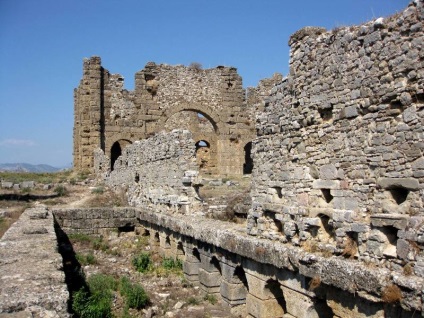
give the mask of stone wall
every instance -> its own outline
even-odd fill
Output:
[[[68,306],[69,293],[66,286],[62,258],[58,251],[58,246],[52,213],[43,206],[27,210],[21,216],[8,230],[0,240],[0,317],[70,317]]]
[[[103,181],[109,186],[117,190],[122,189],[127,193],[128,201],[131,206],[143,206],[161,212],[174,212],[189,213],[196,209],[196,205],[200,202],[196,194],[195,186],[198,174],[198,168],[195,155],[195,145],[190,132],[186,130],[175,130],[169,133],[162,132],[150,138],[135,142],[125,148],[124,152],[118,159],[112,172],[101,170],[107,163],[105,156],[101,151],[97,151],[95,159],[96,174],[103,177]]]
[[[108,209],[99,208],[90,210],[60,209],[53,211],[60,225],[65,225],[64,221],[78,219],[76,223],[70,222],[67,227],[61,227],[66,231],[78,231],[72,224],[84,229],[91,227],[95,234],[107,230],[111,230],[111,220],[130,215],[138,220],[135,226],[138,235],[149,236],[151,248],[167,257],[176,257],[183,261],[183,269],[186,279],[198,286],[206,293],[214,294],[230,306],[235,313],[250,317],[291,317],[303,318],[320,317],[412,317],[422,312],[422,295],[423,279],[412,276],[392,275],[390,270],[383,267],[370,266],[347,259],[334,257],[324,257],[294,246],[246,235],[243,225],[213,220],[191,215],[169,215],[142,208],[130,208]],[[384,303],[383,298],[394,286],[401,286],[401,298],[390,304]],[[95,215],[99,221],[103,214],[105,222],[92,222],[90,215]]]
[[[251,99],[246,100],[241,79],[235,68],[219,66],[211,69],[203,69],[195,64],[187,67],[182,65],[172,66],[164,64],[147,63],[144,69],[135,74],[135,91],[128,91],[123,88],[124,78],[118,74],[111,74],[101,66],[101,61],[99,56],[84,60],[83,77],[75,92],[74,127],[74,168],[78,170],[93,170],[93,150],[101,148],[111,160],[109,169],[113,170],[115,159],[127,144],[150,136],[164,129],[169,131],[175,128],[189,129],[193,135],[194,142],[206,141],[210,150],[210,164],[205,172],[209,174],[236,175],[243,174],[243,165],[245,161],[244,146],[255,137],[254,120],[254,110],[256,106],[250,103]],[[255,103],[269,93],[270,85],[262,85],[255,99]]]
[[[53,208],[52,212],[58,225],[67,234],[79,233],[88,234],[103,234],[106,232],[114,230],[120,230],[125,231],[128,229],[134,229],[138,224],[136,217],[136,212],[134,208],[124,207],[122,208],[99,208],[77,209],[67,209]]]
[[[257,120],[258,137],[253,144],[254,167],[252,196],[254,200],[249,217],[248,230],[250,234],[296,246],[325,255],[357,259],[367,264],[385,267],[394,272],[424,277],[424,202],[424,129],[424,77],[423,56],[424,34],[422,26],[424,16],[423,1],[413,1],[403,12],[387,18],[380,18],[357,27],[343,27],[327,32],[321,28],[304,28],[293,34],[290,40],[290,74],[273,88],[268,104]]]

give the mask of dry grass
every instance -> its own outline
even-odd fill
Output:
[[[399,287],[393,284],[390,284],[385,287],[382,292],[382,298],[383,302],[388,303],[394,303],[399,302],[402,298],[402,293]]]
[[[8,217],[4,218],[0,217],[0,239],[4,234],[16,220],[18,220],[20,216],[24,211],[26,208],[30,207],[27,203],[26,205],[22,205],[14,208],[9,211]]]
[[[407,263],[403,268],[403,272],[405,276],[409,276],[413,274],[414,273],[413,266],[411,263]]]
[[[315,290],[317,288],[321,285],[321,280],[319,276],[314,276],[316,277],[313,277],[309,283],[308,290],[311,291]]]
[[[353,258],[357,253],[358,252],[358,248],[357,244],[351,237],[347,237],[342,254],[342,256],[349,258]]]
[[[127,197],[126,199],[125,191],[121,191],[118,193],[115,192],[110,190],[106,190],[101,193],[92,193],[92,196],[85,202],[85,206],[88,207],[116,207],[127,206],[128,204]]]

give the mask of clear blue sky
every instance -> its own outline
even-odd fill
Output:
[[[289,54],[288,39],[293,32],[305,26],[321,26],[329,29],[339,26],[357,24],[402,10],[410,2],[405,0],[306,0],[300,1],[268,0],[168,0],[0,0],[0,163],[15,162],[42,163],[60,166],[72,163],[73,91],[82,76],[82,58],[94,55],[101,56],[103,66],[113,73],[121,73],[125,78],[125,87],[132,90],[134,85],[134,74],[148,62],[188,65],[192,62],[199,62],[206,68],[221,65],[236,66],[243,79],[244,86],[255,86],[259,80],[276,72],[287,74]]]

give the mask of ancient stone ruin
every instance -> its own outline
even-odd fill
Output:
[[[96,234],[122,226],[138,228],[140,235],[148,236],[152,246],[165,255],[181,258],[186,278],[208,293],[217,294],[233,311],[248,317],[423,317],[424,283],[424,62],[423,0],[414,0],[403,12],[356,26],[328,30],[307,26],[290,37],[290,74],[284,78],[277,75],[245,93],[235,69],[226,67],[204,70],[195,65],[189,67],[149,64],[136,75],[136,87],[133,93],[122,89],[122,76],[109,74],[101,65],[98,57],[85,60],[83,78],[75,93],[74,164],[76,169],[95,171],[97,178],[118,191],[126,191],[130,207],[109,209],[56,209],[52,211],[58,225],[63,231]],[[245,225],[204,218],[198,189],[205,174],[240,175],[252,169],[249,213]]]
[[[99,56],[84,60],[83,77],[79,86],[75,91],[74,146],[74,168],[80,170],[93,170],[93,151],[100,148],[109,159],[108,168],[113,171],[115,162],[126,146],[138,140],[147,138],[162,130],[171,131],[176,128],[188,129],[192,132],[197,151],[197,159],[203,173],[240,175],[251,172],[252,166],[250,155],[251,143],[256,134],[254,125],[256,109],[261,107],[263,98],[268,94],[272,85],[282,78],[277,73],[273,78],[263,81],[258,87],[246,92],[242,87],[242,81],[235,68],[221,66],[211,69],[203,69],[196,62],[187,67],[180,65],[172,66],[150,62],[135,75],[135,91],[128,91],[123,88],[124,79],[118,74],[111,74],[103,68]]]

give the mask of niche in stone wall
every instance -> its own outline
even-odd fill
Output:
[[[120,140],[119,140],[114,143],[113,144],[110,151],[110,161],[111,165],[110,167],[111,171],[113,171],[115,167],[115,164],[118,158],[122,155],[122,151],[127,145],[131,144],[131,141],[123,139],[122,139]]]
[[[367,251],[372,254],[378,257],[384,257],[382,256],[388,257],[397,258],[397,252],[396,248],[397,242],[397,235],[398,229],[392,226],[380,226],[378,227],[374,227],[370,232],[367,243]]]
[[[409,191],[408,189],[401,187],[393,187],[386,190],[390,193],[390,197],[399,205],[406,201],[408,197]]]
[[[269,302],[273,299],[275,300],[275,304],[268,303],[268,305],[272,305],[273,309],[272,311],[276,318],[277,317],[283,317],[284,314],[287,313],[287,307],[283,292],[281,285],[278,281],[273,279],[270,279],[266,281],[265,288],[265,292],[269,294],[270,298]]]
[[[252,142],[248,142],[244,147],[244,151],[245,161],[243,165],[243,174],[251,174],[253,169],[253,160],[251,155],[252,147]]]
[[[327,215],[323,214],[319,214],[316,216],[320,219],[321,223],[317,233],[317,238],[322,242],[327,242],[334,241],[335,235],[335,231],[331,218]]]
[[[324,108],[320,108],[319,107],[318,112],[321,118],[324,122],[332,120],[333,116],[333,106],[331,105],[330,107]]]
[[[331,190],[329,189],[321,189],[321,192],[324,199],[327,203],[330,203],[333,199],[334,198],[332,194],[331,195]]]

